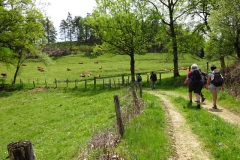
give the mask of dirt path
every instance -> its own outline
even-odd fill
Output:
[[[166,110],[167,114],[167,119],[169,120],[170,130],[174,143],[174,147],[176,151],[177,156],[169,158],[171,159],[169,160],[175,159],[182,160],[199,159],[205,159],[203,160],[211,159],[208,152],[203,149],[201,143],[196,136],[191,131],[191,130],[186,124],[185,120],[170,101],[168,100],[168,96],[181,97],[188,99],[188,94],[187,92],[183,94],[178,93],[170,91],[159,90],[155,90],[153,91],[146,91],[149,93],[157,96],[161,99],[162,103]],[[240,116],[235,114],[221,106],[218,105],[218,109],[212,109],[212,101],[211,99],[209,100],[205,100],[205,102],[201,104],[201,108],[203,108],[229,122],[235,124],[240,125]],[[195,95],[193,95],[193,98],[195,98]]]
[[[148,93],[153,94],[157,96],[161,99],[162,103],[166,110],[167,114],[167,118],[170,124],[168,125],[170,125],[169,129],[174,142],[173,143],[176,153],[175,157],[171,157],[170,160],[174,159],[181,160],[192,160],[190,159],[198,160],[196,159],[202,160],[202,159],[206,160],[210,159],[209,157],[209,153],[203,149],[202,148],[201,143],[193,133],[192,133],[190,128],[186,125],[186,121],[185,120],[168,99],[166,95],[162,94],[159,93],[161,92],[155,91],[148,91]]]
[[[201,107],[206,109],[210,112],[216,115],[217,115],[223,119],[231,123],[235,124],[240,125],[240,116],[235,114],[232,112],[228,110],[223,107],[218,105],[218,109],[212,109],[212,101],[210,98],[209,100],[205,100],[205,102],[203,103],[201,103]],[[176,96],[180,96],[186,99],[188,99],[188,95],[187,95],[188,93],[181,94],[181,95],[175,92],[168,91],[164,91],[160,90],[162,91],[156,91],[156,93],[160,93],[164,95]],[[194,100],[195,96],[193,93],[193,98]]]

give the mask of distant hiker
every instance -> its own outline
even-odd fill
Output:
[[[200,91],[202,90],[200,90],[202,86],[202,78],[201,73],[197,67],[197,64],[193,64],[191,67],[191,71],[189,71],[187,77],[185,81],[185,84],[188,84],[189,99],[189,103],[192,104],[192,92],[194,92],[196,96],[196,101],[195,101],[197,104],[197,108],[200,108]]]
[[[136,81],[139,86],[142,81],[142,78],[140,74],[141,73],[138,73],[137,80],[138,81]]]
[[[224,90],[223,82],[224,82],[223,76],[221,74],[217,69],[215,65],[212,65],[211,67],[211,71],[213,71],[208,74],[208,78],[206,86],[207,91],[209,89],[212,94],[213,98],[213,107],[211,108],[216,109],[217,109],[216,100],[217,102],[217,94],[221,89]]]
[[[155,73],[153,72],[152,72],[150,77],[152,90],[155,89],[156,85],[155,87],[155,82],[157,81],[157,77]]]
[[[201,71],[201,69],[198,70],[201,72],[202,78],[202,86],[201,84],[200,90],[201,102],[204,102],[206,98],[205,97],[202,92],[202,88],[206,85],[207,81],[207,79],[208,75],[204,72]]]

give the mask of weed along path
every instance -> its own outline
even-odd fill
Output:
[[[187,125],[185,120],[170,101],[168,100],[167,95],[161,94],[156,90],[154,91],[148,91],[148,93],[152,94],[159,97],[161,99],[162,103],[165,108],[167,116],[169,126],[168,128],[173,140],[173,147],[175,148],[176,152],[177,155],[173,155],[175,156],[169,159],[177,159],[181,160],[192,159],[202,159],[206,160],[210,159],[209,156],[208,152],[202,149],[201,143],[198,139],[197,136],[192,133],[190,128]]]

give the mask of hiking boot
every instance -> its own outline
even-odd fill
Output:
[[[215,105],[211,108],[216,109],[217,109],[217,106]]]
[[[204,102],[206,98],[204,97],[203,96],[201,102]]]

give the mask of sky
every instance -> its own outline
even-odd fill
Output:
[[[62,19],[66,20],[69,12],[71,13],[73,19],[76,16],[80,16],[84,18],[87,16],[87,13],[92,13],[92,11],[96,5],[96,4],[95,0],[41,0],[37,0],[37,4],[41,1],[41,2],[48,3],[47,7],[44,7],[44,10],[46,10],[46,15],[51,18],[50,19],[53,23],[57,31],[59,31],[59,27]]]

